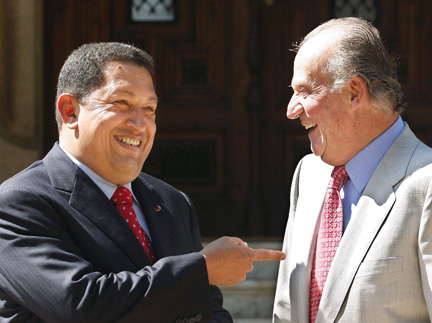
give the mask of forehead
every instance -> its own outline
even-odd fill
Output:
[[[122,62],[114,61],[106,64],[103,70],[104,80],[107,81],[118,79],[124,79],[139,80],[144,81],[147,83],[151,82],[153,85],[153,80],[151,75],[147,68],[132,63],[126,62]]]
[[[128,88],[129,90],[133,89],[135,91],[150,91],[154,93],[155,91],[152,77],[149,71],[145,67],[136,65],[132,63],[122,62],[118,62],[114,61],[114,62],[107,63],[103,71],[104,76],[104,80],[101,87],[109,91],[119,90]]]
[[[294,89],[301,87],[313,88],[318,86],[323,80],[323,76],[321,70],[321,64],[314,59],[312,60],[298,60],[298,55],[294,65],[294,71],[292,80],[291,85]]]
[[[328,60],[334,49],[336,40],[335,36],[327,33],[319,34],[313,37],[304,43],[299,50],[295,58],[294,65],[294,71],[292,83],[292,87],[318,82],[322,82],[327,78],[322,73],[323,67],[327,64]]]

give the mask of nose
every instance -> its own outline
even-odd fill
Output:
[[[288,104],[287,108],[287,112],[286,114],[288,119],[295,119],[299,117],[304,111],[302,104],[301,104],[299,99],[300,97],[298,94],[294,93],[291,98]]]
[[[137,130],[144,130],[147,126],[148,120],[148,116],[143,112],[141,108],[133,108],[135,109],[131,109],[127,122],[128,126]]]

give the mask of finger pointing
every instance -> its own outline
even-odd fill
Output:
[[[253,250],[251,256],[252,261],[257,261],[278,260],[283,260],[286,258],[286,254],[284,252],[275,250],[263,249],[251,249]]]

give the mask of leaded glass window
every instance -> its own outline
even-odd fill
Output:
[[[378,11],[378,0],[333,0],[334,10],[334,14],[336,18],[353,16],[356,17],[361,17],[369,21],[376,21],[378,15],[377,11]]]
[[[132,21],[137,22],[167,22],[174,21],[175,19],[174,0],[132,0],[131,13]]]

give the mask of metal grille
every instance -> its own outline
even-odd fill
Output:
[[[132,21],[139,22],[165,22],[174,21],[175,19],[174,0],[133,0],[131,7],[131,13]]]
[[[380,0],[334,0],[334,13],[336,18],[343,17],[348,17],[352,16],[357,17],[361,17],[369,21],[375,21],[377,17],[377,8],[378,6],[376,2]]]

